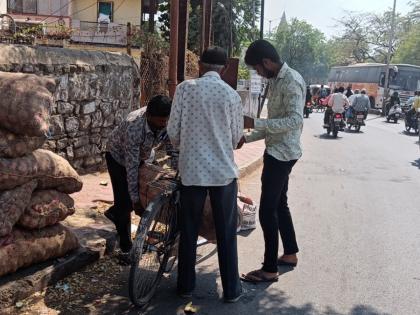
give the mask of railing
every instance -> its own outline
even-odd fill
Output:
[[[127,26],[122,24],[110,23],[100,23],[72,20],[72,33],[71,40],[74,42],[85,43],[100,44],[119,45],[123,46],[127,45]]]

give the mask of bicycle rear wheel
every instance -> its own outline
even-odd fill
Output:
[[[153,297],[164,272],[176,238],[176,209],[170,195],[161,195],[151,202],[142,218],[137,231],[132,251],[132,262],[129,275],[129,295],[132,303],[139,307],[147,305]]]

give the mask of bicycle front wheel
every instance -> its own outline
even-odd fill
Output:
[[[150,203],[142,217],[140,224],[137,231],[132,251],[132,262],[129,275],[129,295],[132,303],[139,307],[143,307],[148,304],[153,297],[164,272],[174,244],[176,236],[176,209],[171,201],[171,196],[161,195]]]

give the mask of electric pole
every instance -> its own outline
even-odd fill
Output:
[[[261,10],[260,27],[260,39],[263,39],[264,37],[264,18],[265,4],[265,0],[261,0]]]
[[[389,95],[389,70],[391,59],[392,48],[392,44],[394,39],[395,26],[396,4],[396,0],[394,0],[392,17],[390,34],[389,36],[388,51],[386,61],[385,79],[384,86],[384,92],[382,104],[382,115],[385,116],[386,114],[386,104],[385,102]]]

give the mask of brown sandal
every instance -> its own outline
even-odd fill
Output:
[[[277,282],[278,280],[278,276],[272,277],[273,278],[268,277],[265,275],[263,270],[259,269],[260,270],[255,270],[250,272],[246,274],[241,274],[243,275],[239,278],[243,281],[246,282],[256,283],[271,282]]]

